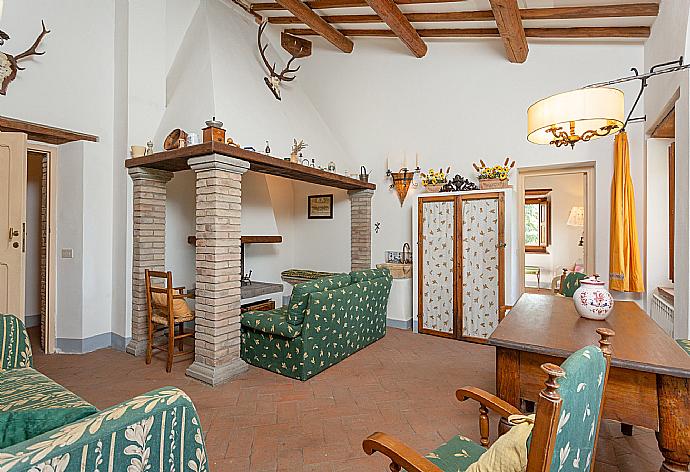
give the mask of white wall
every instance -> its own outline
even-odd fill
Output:
[[[676,185],[675,212],[676,216],[675,253],[675,300],[674,335],[678,338],[690,338],[690,325],[688,321],[690,306],[690,234],[690,164],[687,158],[677,158],[675,171]],[[676,156],[690,156],[690,98],[690,74],[686,71],[656,77],[650,80],[644,97],[645,109],[648,119],[645,129],[650,134],[675,102],[676,148]],[[650,37],[645,44],[645,67],[647,71],[653,65],[679,59],[681,55],[688,58],[688,22],[690,10],[690,4],[685,1],[663,0],[660,4],[660,10],[652,28]],[[653,257],[664,257],[662,252]]]
[[[669,231],[668,216],[669,206],[668,193],[669,189],[668,156],[668,148],[672,140],[668,139],[647,139],[646,168],[646,184],[648,191],[646,195],[647,222],[646,227],[646,242],[647,268],[645,284],[651,294],[656,287],[667,287],[673,285],[669,278]],[[651,297],[647,297],[647,309],[651,305]]]
[[[539,266],[541,270],[541,288],[549,288],[553,277],[560,275],[563,268],[571,269],[576,262],[583,266],[584,256],[584,248],[578,245],[584,229],[567,225],[568,217],[573,206],[584,207],[584,174],[565,174],[561,175],[535,176],[525,178],[525,189],[539,189],[548,188],[552,189],[550,194],[551,200],[551,226],[552,232],[551,245],[547,246],[548,254],[539,254],[533,253],[525,254],[525,264]],[[528,286],[536,286],[536,276],[526,276]]]
[[[609,200],[612,173],[613,137],[576,145],[574,150],[532,145],[526,139],[526,111],[530,104],[547,95],[622,76],[633,66],[643,67],[644,46],[631,44],[560,44],[532,42],[526,64],[513,64],[507,61],[500,40],[462,41],[428,41],[429,51],[424,59],[413,58],[397,40],[375,39],[357,39],[354,53],[346,54],[320,47],[320,39],[315,39],[316,52],[304,65],[298,80],[347,152],[353,159],[349,161],[336,161],[339,168],[358,169],[362,163],[372,172],[371,180],[378,185],[373,201],[373,222],[381,221],[381,231],[373,236],[373,263],[382,262],[386,250],[399,250],[403,243],[411,240],[411,207],[416,190],[412,188],[402,209],[384,174],[386,155],[400,164],[405,151],[410,165],[417,151],[423,170],[451,165],[451,172],[474,177],[472,163],[482,159],[489,163],[502,162],[507,155],[516,160],[519,167],[590,161],[596,161],[596,194],[598,198],[596,221],[597,239],[596,269],[605,280],[608,276]],[[629,129],[633,180],[638,190],[636,197],[638,221],[644,223],[644,154],[642,125],[631,125]],[[635,85],[622,84],[628,107],[637,90]],[[334,226],[323,238],[336,237],[339,230]],[[296,254],[307,252],[307,246],[298,246]]]

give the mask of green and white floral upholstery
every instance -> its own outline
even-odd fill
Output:
[[[4,371],[0,371],[0,449],[4,448],[34,437],[51,430],[73,422],[97,412],[96,408],[78,396],[32,368],[19,368]]]
[[[28,335],[22,322],[16,316],[8,314],[0,314],[0,371],[22,367],[33,367],[32,353]]]
[[[587,275],[583,273],[579,272],[569,272],[564,278],[562,283],[561,292],[563,296],[572,298],[576,290],[579,288],[581,280],[587,277]]]
[[[134,398],[100,412],[84,400],[32,368],[33,363],[28,336],[22,322],[12,315],[0,314],[0,347],[2,355],[2,368],[0,372],[0,472],[124,472],[183,471],[200,472],[209,470],[200,423],[194,406],[185,392],[173,387],[165,387]]]
[[[384,336],[386,327],[386,310],[392,279],[388,270],[373,269],[364,277],[358,272],[337,275],[295,286],[288,307],[266,312],[250,312],[242,314],[242,358],[248,363],[283,375],[302,380],[308,379]],[[353,284],[354,279],[363,280]]]
[[[677,339],[676,341],[682,349],[683,348],[690,356],[690,340],[682,339]]]
[[[7,448],[0,450],[0,472],[44,472],[123,471],[131,472],[160,471],[208,471],[208,464],[199,419],[193,404],[184,392],[174,387],[165,387],[140,396],[60,428]]]
[[[425,456],[429,460],[445,472],[464,472],[472,464],[476,462],[483,453],[486,452],[486,448],[463,436],[459,435],[453,438]]]
[[[551,468],[552,472],[589,472],[593,459],[592,454],[600,419],[599,415],[606,375],[606,361],[599,347],[587,346],[572,354],[561,366],[565,372],[565,376],[559,379],[559,393],[562,399],[562,404]]]

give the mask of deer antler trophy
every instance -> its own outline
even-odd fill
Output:
[[[311,53],[311,42],[302,38],[297,37],[284,32],[281,35],[281,46],[292,55],[284,69],[278,74],[275,69],[276,67],[275,62],[272,67],[265,54],[268,44],[264,45],[261,44],[261,37],[267,25],[266,20],[259,26],[258,33],[258,46],[261,57],[268,71],[269,75],[264,77],[264,81],[274,95],[276,99],[281,100],[280,91],[280,86],[283,81],[289,82],[295,79],[295,75],[287,75],[297,73],[301,66],[293,69],[290,68],[293,61],[298,58],[308,57]]]
[[[21,67],[16,63],[21,60],[34,55],[42,55],[46,52],[38,52],[37,49],[44,36],[51,31],[47,30],[43,21],[42,22],[42,31],[29,49],[15,56],[6,53],[0,52],[0,95],[5,95],[8,86],[16,77],[18,70],[25,70]],[[2,39],[10,39],[7,35],[3,33]]]

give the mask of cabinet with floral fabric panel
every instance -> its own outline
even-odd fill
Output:
[[[483,341],[490,336],[502,318],[504,305],[505,209],[504,194],[500,192],[478,192],[439,196],[419,197],[417,221],[418,239],[417,275],[418,327],[419,332],[454,338]]]

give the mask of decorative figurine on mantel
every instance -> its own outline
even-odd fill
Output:
[[[293,144],[290,156],[290,161],[294,163],[299,163],[299,158],[301,154],[301,150],[302,151],[309,145],[302,140],[297,141],[297,139],[293,139]]]
[[[152,140],[149,140],[147,143],[147,148],[145,154],[146,155],[150,155],[154,153],[154,144]]]
[[[510,158],[508,156],[502,165],[496,165],[492,167],[488,167],[483,160],[480,160],[480,166],[473,162],[473,166],[479,174],[478,178],[480,185],[480,189],[484,190],[489,189],[495,189],[508,188],[509,173],[515,165],[515,161],[510,162]]]
[[[271,153],[271,149],[268,140],[266,140],[265,154],[269,155]]]
[[[215,115],[212,120],[207,121],[204,123],[208,126],[202,129],[203,143],[215,141],[221,143],[225,143],[225,135],[226,131],[222,127],[224,122],[217,121]]]

